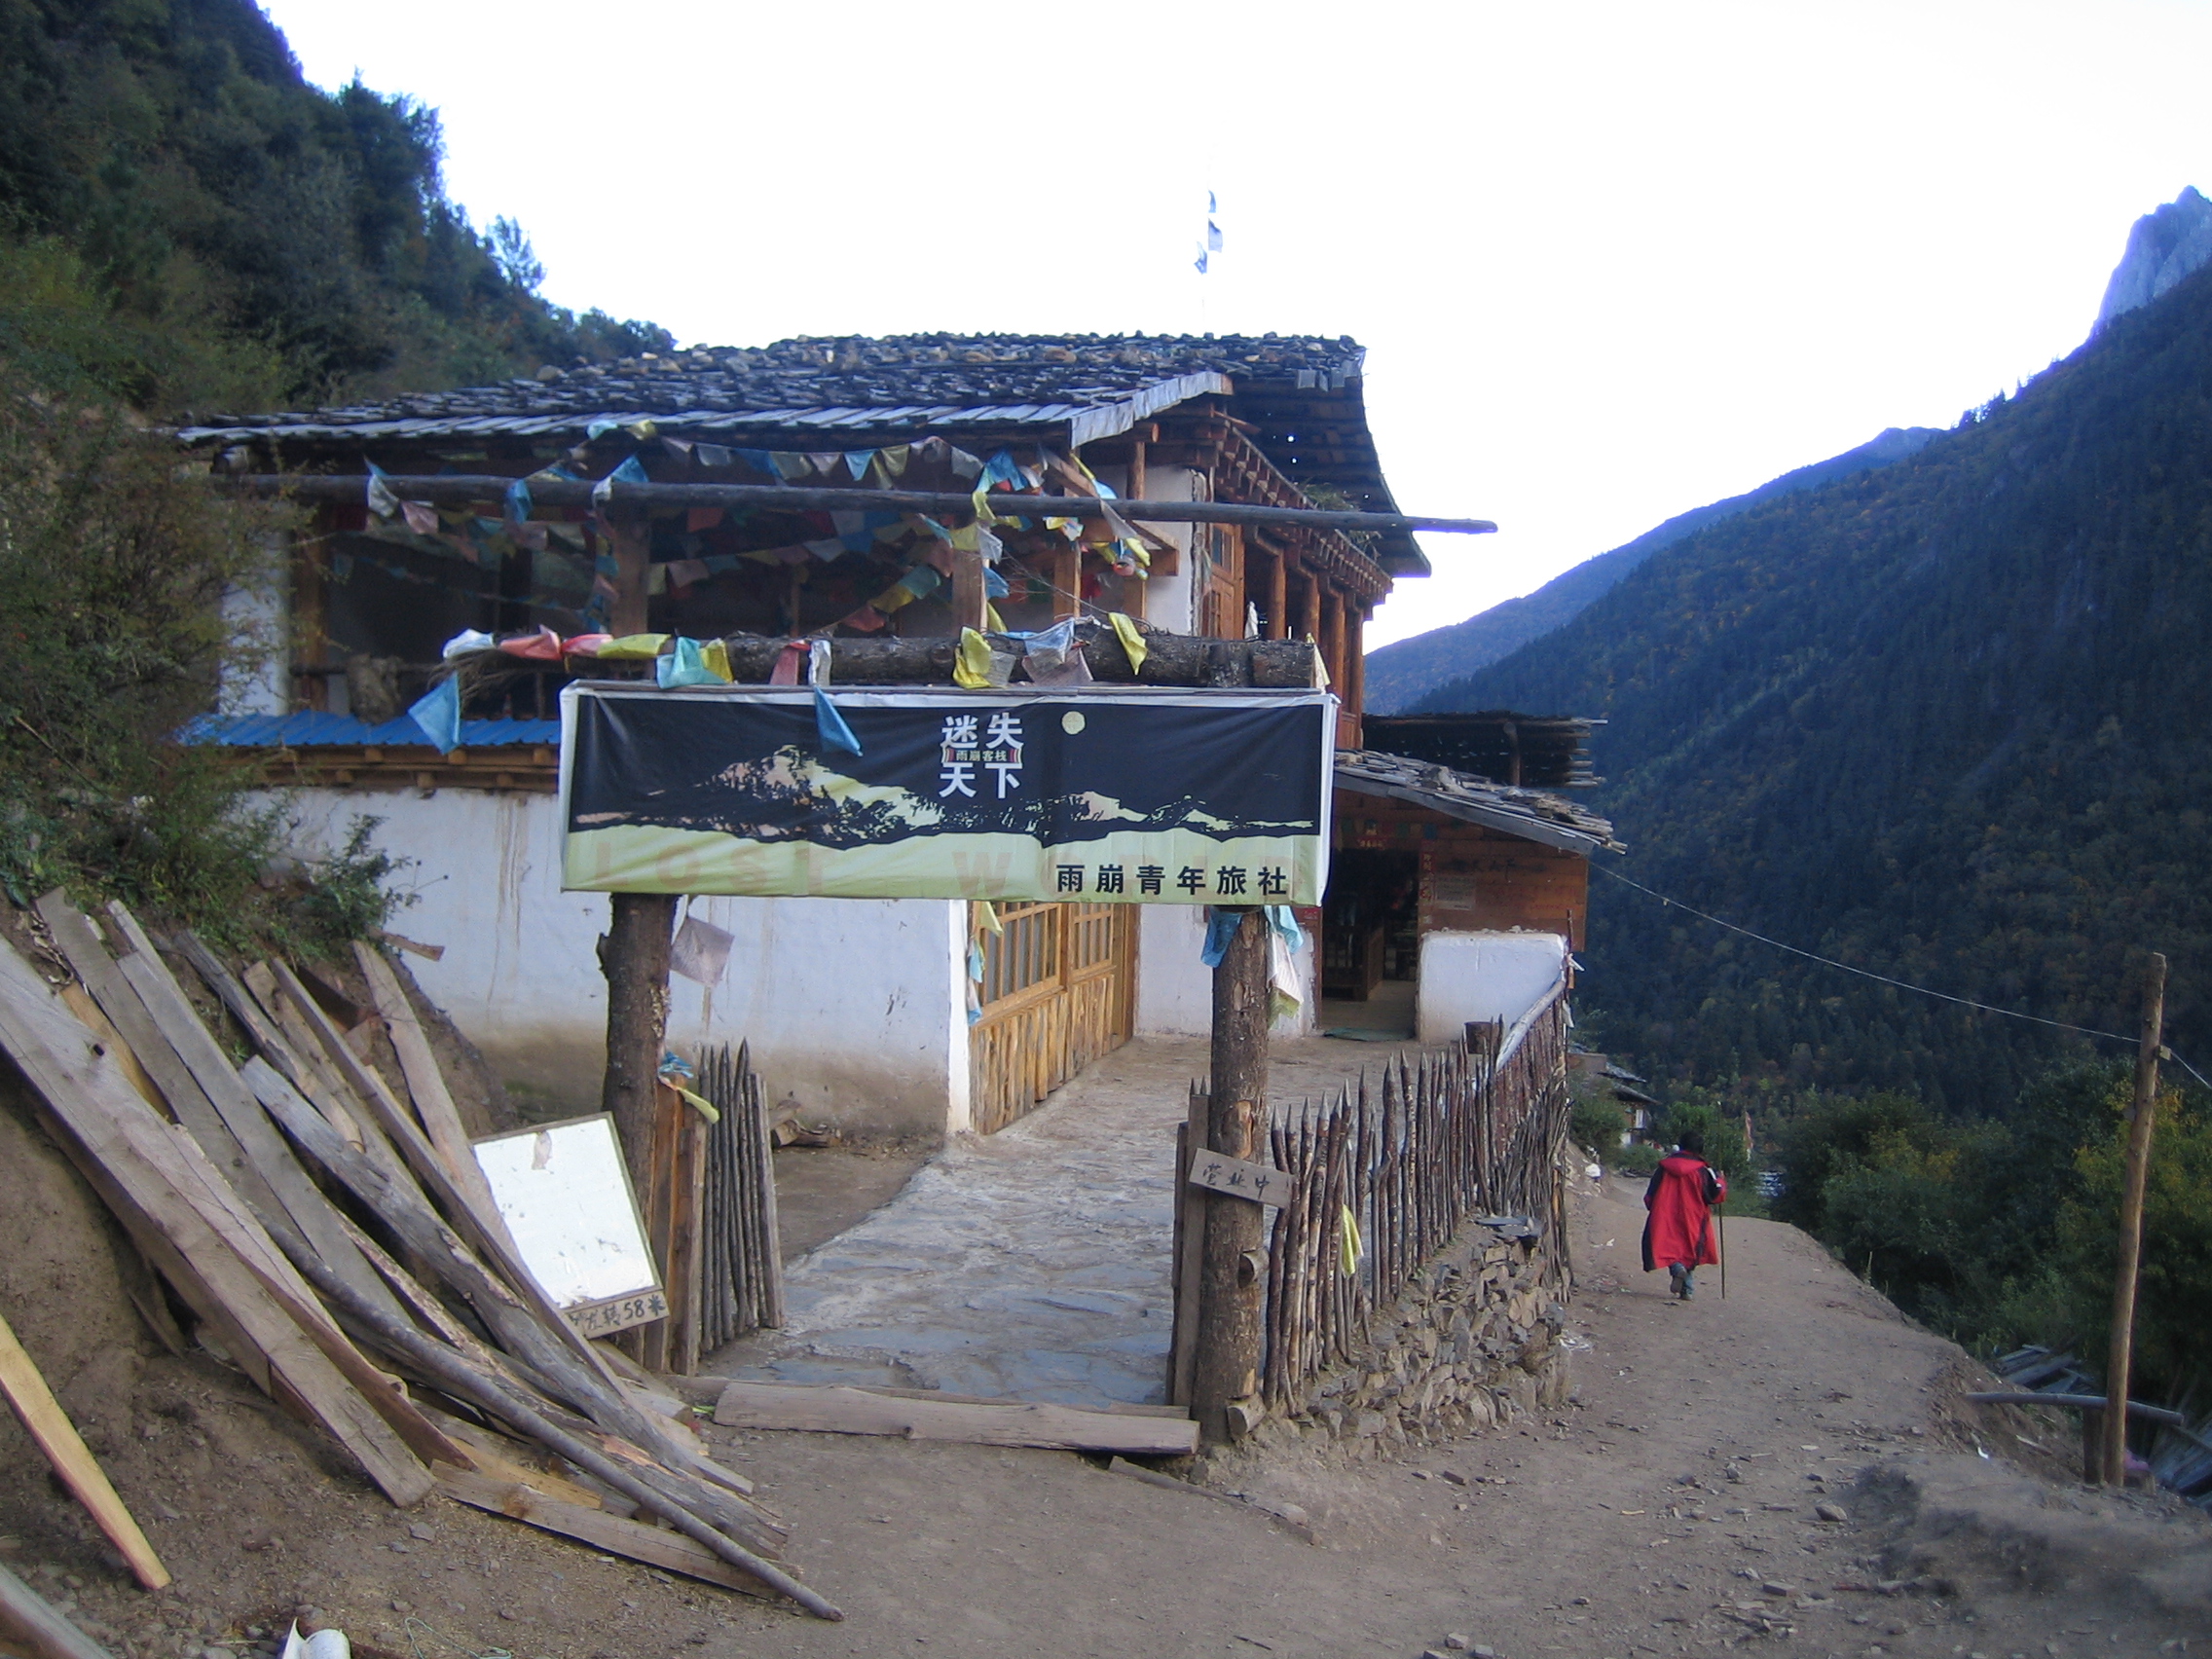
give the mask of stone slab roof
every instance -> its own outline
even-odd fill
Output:
[[[1587,857],[1600,850],[1626,851],[1614,838],[1610,821],[1556,794],[1537,790],[1501,785],[1429,761],[1369,750],[1342,750],[1335,756],[1335,779],[1338,790],[1388,796]]]
[[[1232,393],[1244,384],[1331,392],[1360,379],[1365,350],[1347,338],[935,335],[792,340],[757,349],[709,349],[645,354],[609,364],[541,369],[536,377],[306,412],[213,417],[182,434],[188,442],[234,440],[252,435],[298,438],[423,432],[539,434],[585,428],[597,418],[618,416],[688,425],[924,428],[950,424],[1058,424],[1090,411],[1123,413],[1120,430],[1144,416],[1125,412],[1149,402],[1148,414],[1204,392]]]

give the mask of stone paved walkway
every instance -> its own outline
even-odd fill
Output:
[[[1098,1061],[1029,1116],[994,1136],[957,1140],[920,1168],[893,1200],[788,1268],[788,1327],[729,1345],[704,1366],[711,1374],[762,1381],[868,1383],[1072,1404],[1161,1403],[1173,1314],[1168,1280],[1174,1125],[1185,1113],[1189,1082],[1206,1069],[1205,1040],[1139,1040]],[[1278,1107],[1320,1094],[1395,1051],[1382,1046],[1311,1039],[1275,1045],[1271,1090]]]

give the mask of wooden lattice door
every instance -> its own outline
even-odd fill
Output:
[[[1133,1014],[1136,907],[1125,903],[1006,903],[998,908],[999,933],[982,932],[983,963],[979,1018],[971,1029],[972,1117],[977,1130],[990,1133],[1024,1115],[1085,1065],[1128,1040]]]

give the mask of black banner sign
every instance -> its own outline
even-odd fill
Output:
[[[1325,692],[1089,687],[1080,694],[1028,690],[832,690],[833,704],[862,750],[858,756],[825,743],[812,691],[741,687],[676,690],[572,685],[563,695],[564,885],[572,890],[744,895],[1316,905],[1325,884],[1335,704]]]

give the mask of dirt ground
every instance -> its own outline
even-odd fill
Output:
[[[1206,1471],[1214,1484],[1302,1505],[1311,1542],[1255,1510],[1144,1485],[1073,1455],[803,1434],[706,1433],[793,1527],[787,1558],[849,1615],[833,1625],[657,1573],[437,1499],[409,1514],[387,1506],[324,1446],[204,1352],[168,1356],[116,1320],[25,1318],[23,1333],[179,1582],[158,1596],[137,1592],[13,1427],[0,1423],[0,1559],[74,1607],[120,1654],[232,1659],[270,1641],[295,1610],[347,1629],[363,1654],[566,1659],[840,1655],[1419,1655],[1457,1636],[1505,1659],[1552,1653],[1608,1659],[1785,1642],[1784,1653],[1978,1656],[2132,1654],[2212,1645],[2212,1530],[2194,1510],[2152,1498],[2097,1498],[2038,1473],[2066,1467],[2047,1427],[1957,1401],[1971,1370],[1951,1346],[1915,1329],[1791,1229],[1733,1224],[1728,1299],[1714,1276],[1687,1306],[1637,1271],[1636,1190],[1611,1182],[1575,1199],[1577,1397],[1567,1409],[1465,1440],[1424,1447],[1369,1443],[1366,1456],[1284,1431]],[[70,1208],[55,1155],[17,1124],[0,1153],[30,1162],[55,1217]],[[11,1217],[10,1312],[31,1287],[39,1228]],[[82,1275],[62,1292],[92,1308],[117,1304],[121,1280]]]

